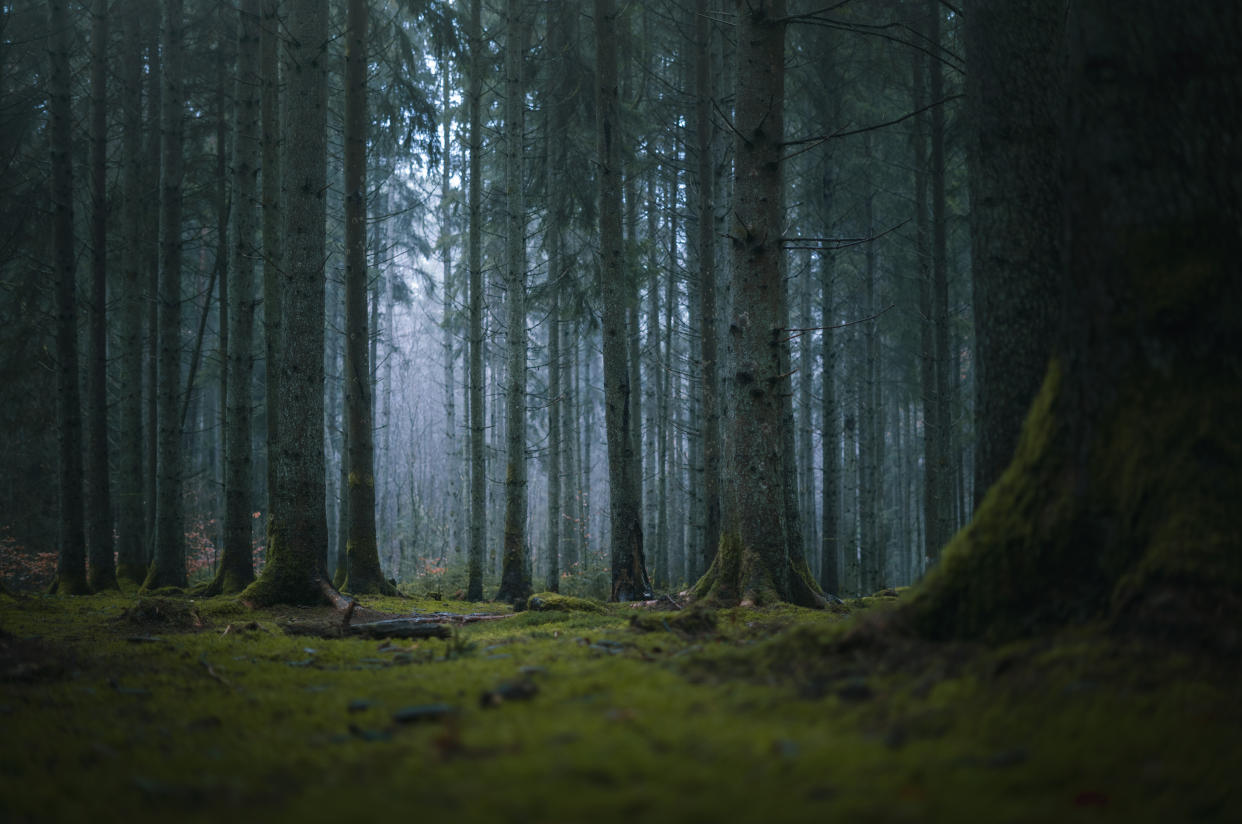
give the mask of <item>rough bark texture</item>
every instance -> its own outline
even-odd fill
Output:
[[[725,503],[721,538],[714,563],[695,588],[695,596],[726,604],[786,601],[811,606],[824,602],[802,559],[791,557],[787,517],[785,448],[792,440],[785,431],[790,424],[783,399],[792,391],[782,348],[787,349],[784,286],[781,264],[782,180],[780,160],[783,126],[785,2],[757,2],[736,2],[738,47],[735,122],[734,220],[731,230],[735,289],[729,329],[730,373],[725,416]]]
[[[504,127],[506,210],[506,243],[507,356],[508,378],[506,405],[507,457],[501,583],[496,599],[523,605],[531,593],[527,540],[528,470],[526,454],[526,372],[527,368],[525,210],[523,193],[524,175],[525,90],[524,69],[527,35],[524,0],[507,0],[505,123]]]
[[[367,133],[367,38],[369,18],[367,0],[349,0],[347,12],[345,83],[345,146],[344,169],[346,270],[345,275],[345,374],[348,510],[347,574],[343,589],[353,593],[397,594],[396,588],[383,577],[376,538],[373,407],[368,356],[369,335],[367,319],[368,274],[366,249],[367,227],[366,145]]]
[[[268,412],[278,416],[279,443],[273,451],[276,487],[268,524],[267,562],[259,578],[242,593],[245,600],[257,606],[278,603],[312,604],[327,601],[339,607],[347,603],[327,580],[324,555],[327,541],[325,502],[324,407],[325,234],[327,69],[328,45],[326,0],[308,0],[289,16],[285,138],[300,150],[291,154],[286,168],[288,200],[284,236],[288,245],[287,264],[281,275],[283,333],[281,361],[276,365],[280,388],[278,406]]]
[[[1039,0],[1023,7],[1023,26],[1012,26],[1012,10],[1003,4],[973,1],[963,21],[969,63],[989,70],[967,72],[970,121],[971,250],[975,331],[975,424],[974,489],[977,503],[1012,459],[1021,424],[1046,370],[1053,335],[1057,276],[1063,253],[1058,232],[1062,197],[1060,146],[1057,122],[1062,85],[1057,55],[1064,28],[1064,2]]]
[[[721,445],[719,403],[719,372],[715,252],[716,232],[714,213],[713,125],[711,109],[714,91],[711,73],[711,24],[706,0],[695,0],[695,120],[698,199],[698,233],[700,344],[701,383],[699,387],[703,454],[703,499],[704,545],[703,569],[708,568],[715,553],[720,531]]]
[[[596,100],[601,274],[603,298],[602,325],[606,431],[610,498],[611,576],[611,601],[645,600],[651,596],[644,562],[640,482],[636,469],[635,444],[631,434],[633,407],[627,355],[627,284],[623,265],[617,62],[615,33],[616,7],[612,0],[596,0],[594,8],[596,41]]]
[[[50,92],[49,96],[52,223],[52,253],[56,282],[56,329],[59,449],[59,557],[53,591],[71,595],[88,593],[82,479],[82,420],[78,374],[76,287],[71,126],[72,127],[69,26],[65,0],[50,0],[49,19]]]
[[[281,0],[263,0],[263,21],[260,38],[261,110],[261,178],[263,279],[265,423],[267,450],[267,466],[266,479],[268,516],[274,508],[276,491],[276,466],[273,456],[279,438],[277,410],[280,404],[279,379],[280,346],[282,333],[281,314],[280,272],[283,265],[283,188],[281,168],[281,102],[279,36],[283,23],[279,10]]]
[[[139,14],[122,15],[124,45],[120,65],[121,103],[123,127],[122,148],[122,211],[124,248],[119,333],[121,367],[117,483],[117,575],[123,581],[137,585],[145,578],[146,564],[144,544],[143,391],[144,288],[142,278],[144,236],[143,151],[142,85],[144,38]]]
[[[238,55],[235,97],[235,139],[233,157],[233,222],[231,260],[227,277],[232,304],[229,311],[228,385],[225,434],[225,514],[224,541],[219,570],[208,591],[213,594],[240,592],[254,580],[252,555],[253,503],[253,460],[251,443],[253,352],[253,332],[256,304],[254,268],[256,255],[257,201],[256,177],[259,170],[260,40],[259,0],[242,0],[238,13]]]
[[[1236,274],[1242,245],[1242,143],[1221,139],[1242,116],[1242,7],[1226,0],[1200,3],[1192,14],[1169,16],[1166,4],[1148,0],[1124,4],[1083,0],[1067,20],[1069,110],[1065,127],[1065,256],[1058,305],[1066,320],[1040,393],[1026,420],[1014,459],[904,612],[920,632],[937,637],[1007,638],[1069,623],[1104,617],[1115,626],[1235,650],[1242,641],[1242,544],[1235,509],[1242,496],[1242,380],[1242,282]],[[1011,3],[1008,25],[1025,26],[1025,16]]]
[[[91,230],[92,276],[88,388],[88,508],[87,512],[89,559],[88,584],[95,591],[118,588],[114,551],[114,533],[108,439],[107,256],[107,98],[109,17],[107,0],[95,0],[92,10],[91,59]]]
[[[471,0],[469,24],[470,71],[468,93],[469,115],[469,180],[468,201],[469,217],[468,240],[469,289],[470,449],[470,534],[469,541],[467,599],[475,602],[483,599],[483,566],[486,524],[484,428],[483,365],[481,225],[482,214],[481,157],[482,128],[481,124],[482,66],[481,0]]]
[[[162,90],[161,259],[159,283],[158,378],[158,430],[157,435],[158,469],[154,553],[144,588],[183,587],[187,584],[182,486],[181,412],[178,405],[181,389],[180,366],[181,340],[181,221],[182,210],[184,102],[183,75],[183,5],[181,0],[170,0],[164,4],[162,59]]]

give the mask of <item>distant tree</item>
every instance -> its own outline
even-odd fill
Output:
[[[225,488],[224,539],[219,568],[208,593],[239,593],[254,580],[251,542],[254,519],[252,433],[253,332],[256,306],[255,262],[256,257],[260,122],[260,0],[241,0],[237,22],[238,55],[235,99],[232,214],[233,218],[231,261],[228,268],[229,322],[227,409],[225,419]]]
[[[125,14],[120,17],[123,27],[123,42],[119,72],[121,91],[122,143],[122,187],[123,255],[119,321],[120,395],[117,482],[117,571],[119,579],[139,585],[146,577],[144,507],[143,378],[143,343],[145,335],[143,265],[144,259],[144,172],[142,92],[143,88],[143,53],[146,46],[141,14]]]
[[[108,219],[107,160],[109,16],[107,0],[95,0],[92,7],[90,164],[92,276],[88,381],[88,494],[87,509],[89,559],[88,582],[93,591],[117,589],[108,436],[108,267]]]
[[[478,601],[483,599],[483,564],[486,535],[486,516],[483,339],[483,288],[481,247],[482,217],[482,62],[481,0],[470,0],[467,35],[470,60],[467,95],[468,117],[468,205],[469,337],[470,483],[470,534],[469,538],[467,600]]]
[[[58,391],[59,469],[59,558],[53,591],[69,595],[88,594],[82,477],[82,418],[78,374],[76,265],[74,229],[71,86],[70,54],[71,42],[66,0],[49,0],[49,49],[50,65],[49,92],[52,229],[51,237],[56,286],[56,346]]]
[[[1012,461],[898,618],[929,637],[1004,639],[1101,618],[1116,628],[1237,651],[1242,603],[1242,546],[1235,509],[1242,498],[1242,444],[1237,423],[1242,417],[1242,286],[1237,264],[1242,255],[1242,143],[1220,138],[1242,115],[1242,7],[1230,0],[1197,3],[1193,14],[1169,16],[1166,3],[1144,0],[1124,4],[1085,0],[1073,4],[1064,39],[1037,44],[1050,51],[1068,43],[1063,151],[1066,192],[1060,220],[1043,222],[1046,243],[1066,249],[1057,274],[1057,311],[1063,320],[1040,391],[1030,409]],[[1026,3],[1005,2],[992,20],[1004,29],[1000,42],[1053,33],[1054,27],[1030,28]],[[1013,93],[1043,95],[1038,84],[1022,82]],[[1023,171],[1040,178],[1055,154]],[[1013,235],[1014,257],[1032,238]],[[971,73],[999,70],[986,62],[971,64]],[[990,97],[991,104],[1007,110],[1010,102]]]
[[[183,147],[185,98],[183,41],[184,27],[182,0],[168,0],[163,7],[161,146],[162,162],[160,207],[162,234],[158,302],[158,471],[154,554],[143,588],[183,587],[187,584],[183,492],[182,415],[179,405],[181,393],[180,363],[181,347],[182,205],[184,169]]]

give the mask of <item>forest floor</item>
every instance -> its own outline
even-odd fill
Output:
[[[595,611],[533,611],[454,627],[449,639],[379,641],[300,634],[339,621],[330,610],[292,609],[254,612],[234,599],[144,598],[124,594],[63,598],[0,596],[0,822],[50,821],[383,821],[397,815],[415,820],[512,822],[957,821],[981,822],[1242,821],[1240,662],[1086,630],[994,648],[899,641],[859,625],[899,600],[892,595],[862,599],[835,613],[793,609],[656,612],[612,604]],[[365,618],[421,612],[508,612],[504,606],[364,597]]]

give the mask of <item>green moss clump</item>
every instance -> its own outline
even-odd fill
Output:
[[[642,632],[658,632],[663,631],[690,637],[710,636],[716,632],[718,624],[717,613],[713,610],[696,605],[677,612],[640,612],[630,617],[631,627]]]
[[[588,599],[548,592],[534,593],[527,599],[526,608],[532,611],[555,611],[605,613],[605,609],[601,604]]]
[[[138,599],[135,604],[122,612],[121,619],[129,624],[145,626],[156,625],[177,629],[198,629],[207,626],[206,622],[193,603],[187,600],[168,597],[143,596]]]

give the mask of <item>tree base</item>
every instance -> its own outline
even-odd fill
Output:
[[[947,547],[942,558],[896,617],[924,638],[1003,641],[1066,625],[1101,620],[1116,628],[1235,648],[1242,645],[1242,537],[1234,510],[1242,496],[1242,386],[1205,362],[1181,365],[1166,375],[1148,367],[1118,381],[1118,394],[1085,437],[1085,449],[1079,454],[1074,427],[1083,427],[1063,385],[1061,368],[1055,359],[1028,417],[1012,464],[987,494],[974,519]]]
[[[709,569],[695,586],[691,594],[693,599],[713,606],[765,606],[782,601],[810,608],[824,608],[827,601],[810,578],[809,572],[795,564],[787,556],[771,565],[744,542],[740,534],[734,531],[722,533],[716,555]]]

